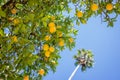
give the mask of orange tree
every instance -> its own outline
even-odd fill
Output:
[[[77,26],[81,23],[86,24],[88,20],[91,16],[101,16],[101,20],[107,22],[109,26],[113,26],[114,22],[115,22],[117,17],[120,13],[120,5],[119,7],[120,1],[118,0],[115,1],[111,0],[60,0],[0,0],[0,78],[4,79],[13,80],[23,80],[21,79],[27,80],[29,79],[36,80],[40,79],[47,74],[50,69],[54,72],[55,72],[57,64],[58,64],[58,60],[60,57],[59,53],[66,48],[72,49],[75,45],[75,35],[76,35],[78,30],[76,30],[72,24],[76,22]],[[71,17],[69,13],[76,13]],[[75,8],[70,8],[72,4]],[[65,14],[66,12],[68,15],[67,17]],[[111,16],[112,12],[113,13],[115,14]]]

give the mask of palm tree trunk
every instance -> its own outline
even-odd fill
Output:
[[[80,63],[75,69],[71,75],[68,80],[72,80],[72,76],[73,77],[80,66]]]

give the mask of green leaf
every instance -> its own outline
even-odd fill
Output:
[[[0,52],[0,60],[3,56]]]
[[[47,23],[45,22],[43,22],[44,27],[47,27]]]
[[[10,50],[12,46],[11,47],[11,42],[9,45],[8,43],[7,49]]]
[[[76,23],[79,27],[80,25],[80,21],[78,20],[77,19]]]
[[[29,0],[28,3],[29,6],[34,6],[34,1],[33,0]]]
[[[22,9],[23,8],[23,4],[21,4],[17,3],[16,6],[18,9]]]
[[[6,13],[3,11],[2,10],[0,6],[0,16],[5,17],[6,17]]]
[[[84,19],[80,19],[80,20],[82,24],[86,24],[88,22]]]
[[[18,34],[18,33],[20,29],[20,27],[18,26],[16,27],[15,27],[13,32],[14,34]]]
[[[32,14],[32,13],[28,15],[29,19],[29,20],[33,21],[34,19],[35,14]]]
[[[28,47],[28,49],[32,51],[33,52],[35,48],[34,45],[35,44],[30,44]]]
[[[27,39],[23,38],[21,38],[19,42],[21,45],[26,45],[24,44],[31,42]]]
[[[0,31],[0,36],[4,36],[4,32],[1,28]]]
[[[25,24],[20,24],[19,27],[20,27],[19,31],[22,33],[27,33],[27,29]]]

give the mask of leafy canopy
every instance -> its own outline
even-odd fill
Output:
[[[81,22],[82,24],[86,24],[89,18],[93,16],[101,16],[101,20],[108,23],[108,26],[113,26],[113,25],[117,18],[120,13],[120,5],[119,7],[120,1],[116,0],[116,2],[112,0],[61,0],[0,0],[0,78],[5,79],[5,78],[9,80],[22,80],[22,79],[26,80],[31,79],[33,80],[40,79],[47,74],[49,70],[55,71],[58,64],[58,60],[60,57],[59,53],[66,48],[72,49],[75,45],[75,35],[77,35],[78,30],[75,29],[73,24],[75,21],[78,26]],[[73,12],[74,16],[69,15]],[[65,13],[69,14],[66,17]],[[113,13],[115,14],[111,16],[112,12]],[[71,6],[75,6],[72,9]]]

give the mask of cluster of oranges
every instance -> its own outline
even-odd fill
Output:
[[[58,39],[58,44],[57,42],[58,46],[63,47],[65,44],[65,40],[62,38],[64,33],[61,31],[62,26],[58,26],[60,25],[56,26],[56,25],[54,21],[55,21],[55,17],[53,15],[51,18],[51,22],[48,23],[48,30],[49,34],[47,34],[44,38],[45,41],[49,41],[52,40],[53,35],[56,35]],[[50,56],[51,58],[51,54],[55,52],[55,47],[48,44],[49,43],[44,43],[46,44],[43,44],[42,48],[44,53],[45,59],[49,59]],[[43,76],[45,74],[45,70],[44,69],[40,69],[38,72],[39,75]],[[74,40],[71,36],[68,40],[71,44]],[[29,76],[27,74],[25,77],[24,75],[24,80],[29,80]],[[15,42],[17,42],[17,38],[15,35],[13,38],[14,43]],[[14,22],[14,24],[18,24],[18,21],[17,20],[13,20]],[[54,66],[56,63],[55,61],[51,61],[51,62]],[[10,11],[13,13],[11,14],[15,14],[15,10]]]
[[[98,5],[94,3],[93,3],[90,8],[92,11],[97,11],[98,9]],[[111,11],[113,8],[113,4],[112,3],[108,3],[106,6],[106,10],[109,11]],[[83,12],[81,11],[77,11],[76,16],[77,14],[78,19],[79,18],[83,16]]]
[[[17,18],[10,17],[9,19],[8,17],[8,20],[13,22],[14,26],[15,25],[19,24],[20,20]],[[17,11],[14,7],[11,11],[11,12],[14,16],[17,12]]]
[[[106,6],[106,10],[110,11],[111,10],[113,9],[113,4],[112,3],[108,3]],[[91,5],[91,10],[94,11],[98,10],[98,5],[94,3],[94,4]]]
[[[49,28],[49,32],[52,33],[56,32],[56,27],[54,22],[51,22],[48,24]]]
[[[60,26],[56,26],[55,21],[54,23],[55,17],[53,16],[51,17],[51,21],[52,22],[48,23],[49,32],[50,34],[45,36],[44,40],[45,39],[47,41],[51,40],[51,34],[56,33],[57,36],[62,37],[63,35],[62,31],[58,31],[57,29],[63,28]],[[44,44],[43,47],[44,54],[46,58],[49,58],[51,54],[51,53],[55,52],[55,48],[52,46],[47,45],[49,44]],[[98,6],[98,5],[94,3],[95,4],[92,4],[90,8],[92,12],[93,11],[97,11],[99,7]],[[61,48],[62,47],[65,45],[65,40],[62,38],[61,38],[57,41],[59,41],[58,44]],[[111,11],[113,8],[113,4],[112,3],[108,3],[106,6],[106,10],[109,11]],[[13,21],[14,25],[16,25],[20,23],[20,20],[16,18],[17,19],[10,18],[9,19]],[[81,11],[77,11],[76,16],[79,18],[83,17],[83,12]],[[43,76],[45,74],[45,70],[41,68],[38,72],[39,75]],[[14,36],[11,38],[13,42],[18,42],[18,40],[17,36]],[[16,9],[12,9],[11,12],[14,16],[17,12],[17,10]],[[71,37],[67,40],[71,43],[75,42],[73,41],[75,40]],[[29,80],[29,76],[27,75],[25,75],[24,78],[24,80]],[[55,61],[52,61],[53,64],[55,64]]]
[[[45,50],[45,55],[46,57],[50,57],[50,54],[55,51],[55,48],[52,46],[47,45],[49,44],[44,44],[43,47],[44,52]]]

